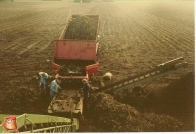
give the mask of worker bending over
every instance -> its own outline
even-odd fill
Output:
[[[63,88],[60,87],[61,80],[59,79],[61,78],[57,78],[51,82],[50,87],[50,96],[51,100],[52,100],[55,94],[58,93],[58,90]]]
[[[38,76],[40,80],[39,86],[40,88],[40,95],[43,91],[45,95],[46,94],[47,82],[49,78],[50,80],[51,76],[44,72],[40,72],[39,71]]]

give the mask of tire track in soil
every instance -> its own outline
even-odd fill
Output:
[[[22,44],[20,43],[22,42],[26,39],[24,38],[19,38],[11,42],[7,42],[6,44],[10,43],[9,44],[9,45],[3,49],[1,50],[5,52],[7,51],[11,51],[9,50],[17,46],[18,45]]]
[[[44,45],[38,45],[42,47],[38,48],[37,54],[38,53],[39,53],[43,51],[48,48],[51,44],[54,44],[54,41],[50,42],[51,41],[44,41],[39,44],[46,44]]]
[[[29,45],[24,49],[18,53],[20,55],[29,50],[30,48],[31,50],[34,46],[39,45],[39,44],[41,41],[42,40],[35,42],[29,44],[31,45]]]
[[[12,47],[8,47],[10,48],[5,51],[5,52],[9,53],[13,53],[18,54],[19,52],[17,51],[22,51],[20,52],[24,51],[20,49],[24,49],[22,48],[26,49],[27,45],[25,45],[30,43],[27,39],[23,39],[23,40],[16,42],[15,42],[9,46],[14,46]]]

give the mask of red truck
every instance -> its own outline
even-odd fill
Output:
[[[62,33],[59,38],[56,42],[55,47],[55,53],[53,61],[52,66],[55,71],[56,75],[58,75],[62,80],[62,85],[64,84],[63,90],[59,91],[61,92],[55,96],[52,101],[48,108],[48,113],[65,112],[82,113],[83,107],[83,98],[81,94],[77,90],[81,88],[82,84],[82,79],[86,78],[89,79],[91,75],[98,71],[98,62],[99,40],[99,15],[89,15],[69,14],[68,19],[67,17],[66,25]]]

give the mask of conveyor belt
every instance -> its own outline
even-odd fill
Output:
[[[156,79],[160,78],[164,76],[172,73],[178,70],[187,66],[188,65],[187,62],[182,61],[185,59],[182,57],[172,60],[166,62],[158,65],[158,66],[153,69],[150,70],[128,78],[121,80],[112,84],[104,86],[92,92],[94,93],[103,91],[108,93],[112,93],[124,90],[135,86],[139,84],[145,83],[153,80]]]
[[[16,117],[16,123],[18,124],[18,128],[17,128],[20,133],[35,133],[39,132],[44,133],[63,133],[74,132],[79,129],[79,121],[75,118],[71,119],[62,117],[46,115],[32,114],[25,114],[21,115],[15,115]],[[5,117],[9,117],[11,115],[0,115],[2,121]],[[1,126],[0,129],[0,133],[5,131],[4,127]],[[15,132],[14,130],[10,130],[7,132]],[[4,122],[3,120],[2,124]]]

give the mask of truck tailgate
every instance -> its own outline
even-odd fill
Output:
[[[48,113],[56,113],[67,112],[80,113],[80,111],[82,115],[83,105],[83,99],[82,94],[81,94],[77,92],[75,91],[77,90],[72,90],[64,89],[66,90],[62,90],[57,94],[55,95],[48,108]]]

